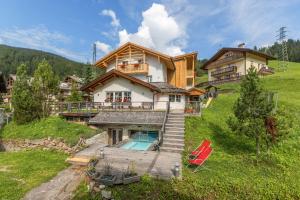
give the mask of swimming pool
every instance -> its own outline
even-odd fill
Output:
[[[157,140],[158,136],[158,133],[154,131],[150,131],[146,132],[139,132],[134,135],[127,143],[121,146],[121,148],[125,149],[136,150],[144,150],[144,151],[148,150],[155,140]]]

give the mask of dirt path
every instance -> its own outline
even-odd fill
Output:
[[[84,172],[83,168],[80,168],[72,166],[58,173],[58,175],[48,182],[44,183],[27,193],[23,199],[24,200],[67,200],[72,198],[72,194],[76,189],[80,183],[84,176]]]

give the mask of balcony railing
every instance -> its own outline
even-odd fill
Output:
[[[121,64],[117,65],[117,69],[122,72],[128,74],[148,74],[148,68],[149,68],[147,63],[138,63],[134,64]]]
[[[216,76],[221,76],[226,74],[235,73],[237,69],[237,67],[235,66],[229,66],[229,67],[218,69],[212,72],[211,71],[211,76],[218,77]]]
[[[227,77],[219,79],[218,79],[211,81],[203,82],[198,84],[197,87],[204,87],[210,85],[218,85],[230,82],[240,81],[243,76],[242,77],[239,73],[235,73],[237,74],[234,74],[234,76]]]
[[[197,114],[201,113],[201,102],[197,101],[188,101],[190,102],[186,102],[185,108],[184,112],[187,114]]]
[[[52,113],[97,113],[104,110],[111,111],[116,110],[120,111],[125,110],[133,110],[131,111],[140,110],[154,110],[154,106],[153,102],[53,102],[51,106],[50,105]]]
[[[222,59],[217,60],[210,64],[209,66],[216,66],[232,62],[233,61],[235,61],[244,57],[244,56],[241,52],[240,54],[236,54],[226,57]]]

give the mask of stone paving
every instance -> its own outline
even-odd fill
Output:
[[[91,158],[99,156],[100,149],[104,149],[104,159],[100,159],[95,168],[102,171],[106,163],[109,163],[118,176],[127,169],[128,165],[133,161],[135,164],[135,170],[140,175],[148,174],[154,177],[167,180],[174,177],[173,170],[176,163],[179,163],[180,167],[180,174],[179,178],[181,178],[181,154],[177,153],[168,152],[146,151],[139,151],[129,150],[113,147],[106,147],[106,145],[102,143],[94,143],[87,148],[75,154],[75,157],[89,157]],[[75,191],[78,186],[83,179],[85,172],[84,168],[75,165],[72,166],[58,173],[58,175],[48,182],[43,184],[27,193],[23,199],[26,200],[64,200],[71,199],[73,191]]]
[[[48,182],[44,183],[27,193],[23,199],[24,200],[67,200],[72,198],[72,194],[76,189],[79,185],[81,181],[84,177],[84,171],[83,169],[72,166],[58,173],[58,175]]]
[[[97,169],[102,170],[106,163],[109,163],[115,170],[120,171],[125,171],[130,163],[130,162],[134,161],[136,171],[139,175],[143,175],[147,173],[157,178],[165,179],[169,179],[173,177],[173,170],[176,163],[179,163],[180,167],[180,173],[181,171],[181,154],[177,153],[169,152],[145,151],[141,151],[129,150],[119,148],[111,147],[104,147],[104,145],[98,144],[93,144],[88,148],[76,154],[75,156],[82,156],[99,157],[99,151],[102,147],[104,150],[104,159],[100,159],[96,167]]]

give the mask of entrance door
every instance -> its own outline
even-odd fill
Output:
[[[117,143],[117,132],[114,128],[112,131],[112,143],[113,145]]]
[[[123,130],[121,129],[119,130],[118,131],[118,142],[121,142],[123,137]]]

